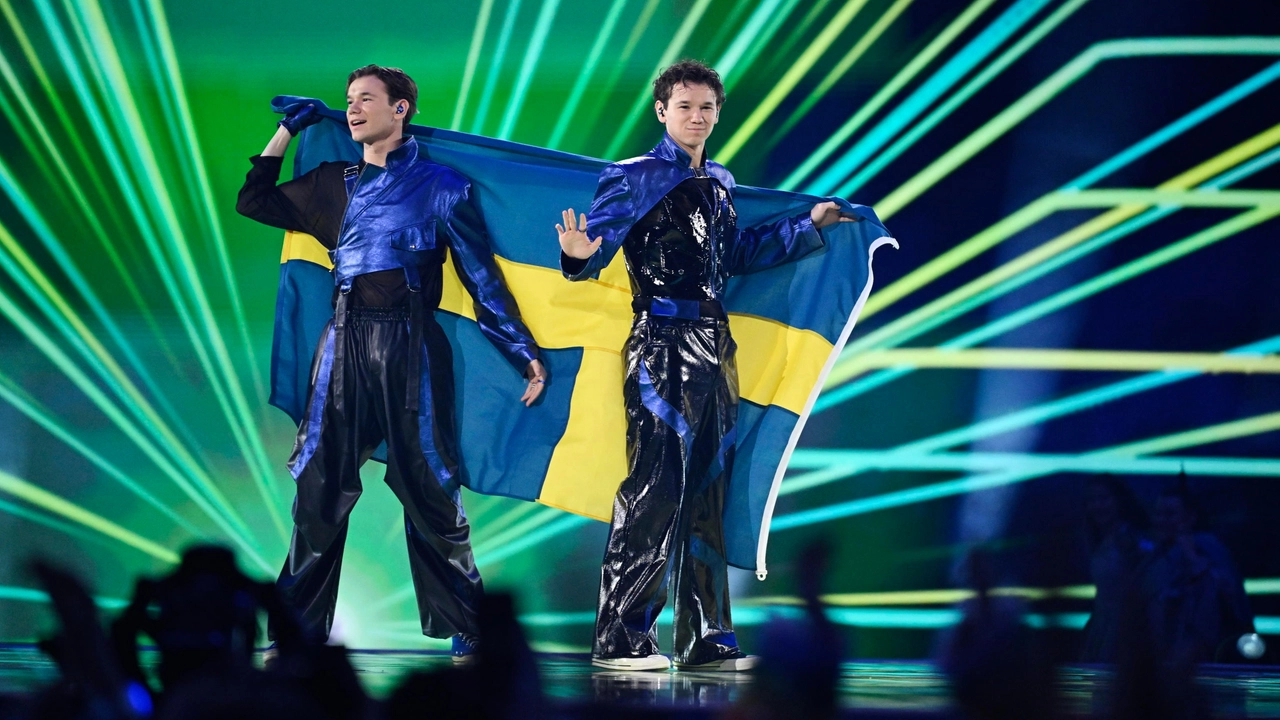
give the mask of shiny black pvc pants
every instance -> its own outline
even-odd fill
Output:
[[[427,437],[435,458],[443,458],[449,470],[456,470],[451,346],[429,312],[422,326],[429,389],[419,395],[426,400],[427,433],[420,434],[419,411],[406,409],[411,352],[407,310],[357,307],[347,311],[345,327],[325,332],[313,364],[308,416],[300,426],[291,466],[298,481],[293,513],[295,525],[287,561],[276,584],[286,605],[297,614],[309,638],[324,641],[332,626],[349,515],[362,491],[359,469],[384,440],[387,445],[386,482],[404,506],[409,559],[424,635],[446,638],[458,632],[475,633],[482,585],[470,544],[469,527],[455,482],[442,483],[424,458],[421,436]],[[320,428],[311,427],[319,416]]]
[[[674,654],[676,661],[694,664],[713,661],[736,652],[730,615],[722,515],[728,476],[731,472],[738,397],[735,346],[724,321],[708,318],[689,320],[638,314],[623,353],[627,371],[624,392],[628,421],[629,473],[616,494],[611,528],[604,558],[593,654],[605,658],[646,656],[658,652],[655,624],[674,583]]]

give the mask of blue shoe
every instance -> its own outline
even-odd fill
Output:
[[[470,665],[476,663],[481,647],[480,639],[477,635],[466,633],[460,633],[452,636],[452,660],[455,665]]]

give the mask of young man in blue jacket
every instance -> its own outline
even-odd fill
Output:
[[[734,177],[723,167],[706,159],[705,146],[726,96],[718,73],[699,62],[684,61],[667,68],[654,83],[654,112],[666,129],[663,140],[646,155],[612,164],[602,171],[590,212],[579,219],[573,209],[564,211],[560,234],[562,271],[569,280],[583,280],[601,271],[622,249],[631,281],[635,319],[624,350],[629,473],[617,492],[603,566],[593,649],[594,666],[634,670],[667,670],[671,662],[659,652],[654,628],[671,584],[675,586],[674,659],[679,669],[737,671],[752,669],[756,659],[739,650],[731,624],[722,515],[727,481],[732,470],[739,393],[734,344],[721,300],[727,278],[797,260],[824,246],[820,228],[846,219],[835,202],[819,203],[808,213],[763,227],[738,228],[734,206]]]
[[[528,382],[521,400],[530,405],[541,393],[546,376],[535,344],[491,254],[483,220],[472,202],[469,181],[456,171],[427,159],[403,129],[416,111],[417,85],[399,69],[370,65],[351,72],[347,87],[347,119],[352,138],[363,146],[363,160],[356,165],[328,162],[293,180],[277,185],[283,156],[293,135],[321,119],[316,107],[304,103],[291,108],[265,150],[255,158],[236,205],[239,213],[270,226],[309,233],[328,248],[335,267],[334,317],[323,334],[313,362],[307,413],[301,421],[289,467],[297,482],[292,542],[277,585],[285,604],[297,613],[313,640],[325,641],[332,625],[348,517],[361,493],[360,467],[383,441],[387,447],[386,481],[403,504],[411,569],[424,635],[453,638],[455,660],[471,659],[478,644],[476,621],[482,585],[470,544],[468,522],[460,502],[451,348],[433,314],[442,297],[442,266],[447,252],[472,298],[481,331]]]

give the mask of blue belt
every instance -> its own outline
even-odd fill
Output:
[[[704,301],[654,297],[634,297],[632,305],[633,311],[637,313],[646,312],[656,316],[694,320],[702,318],[711,318],[721,320],[727,320],[727,316],[721,303],[717,301]]]

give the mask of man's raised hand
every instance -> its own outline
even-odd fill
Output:
[[[839,205],[834,200],[815,204],[810,213],[815,228],[819,229],[840,222],[853,222],[859,219],[855,216],[843,214]]]
[[[600,246],[603,237],[598,237],[593,241],[589,239],[586,233],[587,223],[585,214],[581,215],[580,223],[574,210],[571,208],[562,212],[563,225],[557,223],[556,228],[559,234],[559,241],[563,252],[570,257],[577,259],[586,259],[592,256]]]
[[[303,129],[319,122],[324,118],[313,103],[298,103],[286,108],[284,118],[279,121],[278,125],[288,130],[291,136],[295,136]]]
[[[520,399],[527,407],[532,405],[541,394],[545,386],[548,377],[546,369],[539,360],[535,359],[530,362],[526,372],[528,382],[524,393]]]

